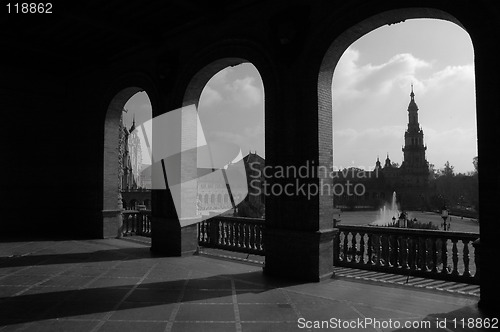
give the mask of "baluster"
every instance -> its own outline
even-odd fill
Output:
[[[122,232],[125,237],[127,234],[128,215],[127,214],[123,214],[122,216],[123,220]]]
[[[352,233],[351,246],[351,251],[352,253],[351,258],[351,262],[356,263],[357,263],[357,252],[356,241],[356,237],[358,233],[356,231]]]
[[[238,240],[239,232],[239,223],[233,223],[232,228],[233,226],[233,245],[236,249],[237,248],[239,247],[239,238]]]
[[[470,261],[469,256],[469,242],[471,242],[467,239],[462,239],[463,245],[464,245],[463,252],[464,269],[463,276],[466,277],[470,277],[469,264]]]
[[[452,275],[456,276],[457,274],[458,276],[458,253],[457,244],[458,240],[456,239],[452,239],[453,246],[452,251],[453,268]]]
[[[227,227],[226,222],[222,221],[220,223],[222,232],[221,237],[221,245],[225,245],[227,241]]]
[[[198,244],[202,243],[202,232],[201,230],[202,226],[202,222],[200,222],[199,224],[198,222],[197,229],[198,232],[197,235]]]
[[[382,249],[382,256],[383,266],[389,267],[390,265],[389,241],[389,236],[385,235],[381,235]]]
[[[134,233],[134,227],[136,215],[134,214],[130,214],[129,217],[128,229],[129,235],[133,235]]]
[[[376,257],[375,265],[378,266],[382,265],[381,264],[380,259],[381,261],[381,235],[376,235],[376,236],[374,239],[376,243],[376,245],[374,246]]]
[[[229,222],[228,225],[228,245],[232,247],[234,246],[234,224],[233,222]]]
[[[261,238],[260,225],[257,225],[256,223],[255,228],[256,235],[255,244],[256,250],[260,251]]]
[[[441,272],[444,274],[448,274],[447,263],[447,259],[448,255],[447,250],[447,240],[446,238],[442,238],[442,246],[441,250],[442,250],[441,254],[441,258],[443,266],[443,267]]]
[[[372,251],[373,247],[372,234],[368,233],[367,236],[368,236],[367,243],[367,253],[368,257],[367,261],[367,265],[373,265]]]
[[[399,265],[397,265],[403,269],[407,268],[406,267],[405,258],[405,237],[403,236],[398,236],[397,238],[399,250],[398,251],[398,258]]]
[[[132,219],[133,215],[132,214],[128,214],[127,217],[127,225],[126,229],[127,235],[130,235],[132,227],[131,225],[132,223]]]
[[[479,280],[480,276],[480,264],[479,259],[480,261],[480,238],[479,238],[474,241],[473,240],[474,254],[474,260],[476,268],[476,271],[474,275],[474,279]]]
[[[243,224],[242,227],[243,232],[242,237],[242,247],[246,249],[247,247],[248,249],[248,226],[247,224]]]
[[[138,212],[135,216],[135,225],[134,234],[136,235],[140,235],[139,228],[140,230],[140,215]]]
[[[343,251],[343,262],[347,262],[348,246],[348,239],[349,231],[345,231],[347,232],[344,232],[344,236]]]
[[[432,238],[432,273],[438,273],[437,266],[437,238]]]
[[[261,244],[261,248],[262,252],[265,252],[265,248],[264,231],[264,226],[262,225],[260,225]]]
[[[427,256],[426,243],[426,239],[424,236],[423,238],[419,238],[419,253],[420,265],[419,265],[422,271],[426,272],[428,271],[427,262]]]
[[[147,229],[147,233],[149,237],[151,234],[151,216],[148,214],[146,217]]]
[[[365,253],[364,255],[365,247],[365,243],[364,238],[365,234],[364,232],[360,232],[360,250],[359,263],[363,265],[365,264]]]
[[[416,243],[416,239],[413,237],[409,237],[408,240],[408,265],[410,270],[415,270],[416,268],[416,247],[417,247]]]
[[[224,234],[223,243],[226,247],[229,243],[229,226],[227,222],[223,222]]]
[[[397,268],[399,267],[398,260],[399,253],[398,242],[398,236],[396,235],[394,235],[390,237],[391,241],[390,240],[391,246],[391,263],[393,268]]]
[[[240,246],[240,225],[242,224],[238,223],[234,223],[236,224],[233,224],[234,230],[234,246],[237,248],[241,247]]]
[[[202,226],[203,238],[203,244],[208,243],[208,237],[209,231],[207,226],[208,226],[206,221],[205,220],[201,222]]]
[[[250,227],[250,249],[253,250],[255,249],[255,225],[251,224]]]
[[[406,236],[402,239],[404,248],[403,253],[403,265],[404,269],[410,269],[409,262],[409,251],[410,241],[409,237]]]

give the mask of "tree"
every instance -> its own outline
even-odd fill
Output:
[[[433,164],[429,164],[429,180],[434,180],[437,176],[437,172],[435,168],[435,165]]]
[[[478,172],[478,156],[477,156],[473,158],[473,162],[472,162],[474,166],[474,173],[477,174]]]
[[[447,161],[444,166],[444,167],[441,171],[441,173],[443,176],[450,177],[454,176],[454,166],[451,166],[449,162],[450,161]]]

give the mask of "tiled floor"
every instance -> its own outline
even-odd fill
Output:
[[[336,330],[361,331],[412,331],[403,328],[404,324],[430,324],[430,328],[415,328],[414,331],[447,331],[436,324],[447,319],[447,329],[453,331],[475,329],[460,329],[453,325],[452,319],[481,317],[476,308],[477,296],[436,291],[432,289],[402,287],[392,284],[377,284],[343,278],[332,279],[321,283],[297,284],[266,278],[257,264],[246,264],[201,256],[172,258],[152,257],[147,245],[117,239],[104,240],[19,242],[0,243],[0,330],[49,331],[306,331],[300,326],[317,321],[330,321],[333,325],[352,324],[355,328]],[[377,325],[365,323],[370,320],[377,320]]]

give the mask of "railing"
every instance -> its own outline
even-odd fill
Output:
[[[350,267],[430,278],[463,282],[475,284],[479,284],[479,249],[474,247],[473,242],[479,238],[479,234],[473,233],[428,230],[404,229],[388,227],[354,226],[343,225],[338,227],[340,231],[334,241],[334,266]]]
[[[264,220],[253,218],[227,217],[222,217],[218,216],[198,223],[198,244],[203,247],[215,248],[258,255],[265,255],[264,240],[263,234],[264,226]]]
[[[123,224],[123,236],[138,235],[150,237],[151,235],[151,211],[149,210],[141,211],[131,210],[127,210],[122,212]]]

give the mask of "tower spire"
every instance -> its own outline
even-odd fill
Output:
[[[411,93],[410,94],[411,100],[414,100],[414,97],[415,95],[413,91],[413,83],[411,83]]]

